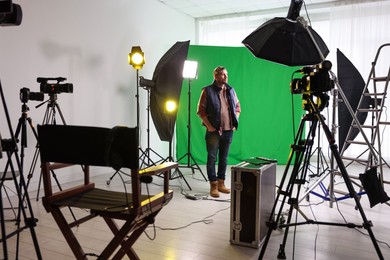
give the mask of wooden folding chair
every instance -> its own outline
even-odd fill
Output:
[[[60,125],[38,125],[39,143],[44,191],[43,204],[46,210],[51,213],[77,259],[87,259],[86,255],[71,228],[98,216],[102,217],[114,235],[112,239],[98,257],[100,259],[121,259],[125,254],[131,259],[139,259],[132,247],[149,224],[153,223],[156,216],[160,211],[173,197],[173,191],[169,190],[169,177],[171,169],[177,168],[178,164],[174,162],[169,162],[143,169],[139,169],[139,155],[138,128],[116,127],[112,128]],[[103,166],[112,167],[116,170],[125,168],[130,169],[131,179],[131,193],[113,191],[96,188],[94,183],[90,182],[90,166]],[[81,184],[59,191],[54,191],[51,180],[52,171],[73,165],[82,165],[79,172],[83,171],[83,178],[75,177],[83,180]],[[141,193],[140,177],[145,176],[151,176],[157,174],[164,176],[164,184],[161,192],[155,195],[146,195]],[[75,207],[89,210],[89,215],[72,222],[67,221],[62,211],[62,207]],[[122,226],[118,225],[118,219]]]

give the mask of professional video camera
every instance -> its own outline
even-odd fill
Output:
[[[36,82],[40,83],[40,91],[44,93],[52,94],[67,93],[73,93],[73,84],[69,83],[59,83],[66,80],[67,79],[62,77],[52,78],[48,78],[38,77]],[[48,81],[56,81],[55,83],[51,83]]]
[[[21,88],[20,91],[20,100],[22,103],[26,103],[30,100],[37,101],[43,101],[44,99],[44,94],[40,92],[31,92],[29,88]]]
[[[332,66],[330,61],[325,60],[321,63],[317,65],[310,66],[304,67],[298,70],[293,73],[301,73],[305,75],[300,78],[293,78],[290,84],[290,89],[293,94],[302,94],[303,100],[303,108],[308,111],[312,108],[308,105],[307,99],[313,100],[313,97],[316,97],[315,103],[317,107],[320,111],[328,106],[329,96],[325,92],[329,91],[334,88],[334,81],[330,78],[329,72]]]
[[[296,78],[292,80],[291,85],[291,90],[293,94],[310,93],[325,92],[329,91],[334,88],[334,83],[331,79],[329,73],[330,68],[331,69],[332,65],[330,61],[325,60],[320,64],[317,65],[304,67],[297,71],[305,75],[301,78]]]

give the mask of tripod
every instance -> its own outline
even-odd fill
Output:
[[[193,174],[195,174],[195,170],[199,170],[206,182],[208,178],[206,178],[198,164],[194,158],[191,153],[191,81],[189,78],[188,83],[188,115],[187,121],[188,119],[187,130],[188,128],[187,137],[187,153],[185,154],[176,161],[180,162],[182,159],[187,158],[187,164],[185,165],[179,165],[179,167],[191,168]],[[192,161],[193,163],[190,162]]]
[[[15,137],[18,142],[19,133],[21,136],[21,141],[20,139],[21,146],[20,150],[21,166],[24,170],[24,156],[25,156],[24,152],[28,142],[27,141],[27,122],[37,141],[38,139],[38,135],[33,124],[32,120],[28,115],[29,107],[27,106],[27,102],[23,102],[21,111],[22,113],[20,118],[19,118],[17,127],[15,133]],[[29,170],[28,177],[27,188],[29,185],[29,183],[36,166],[36,163],[39,156],[39,150],[37,145],[33,158],[33,162]]]
[[[56,113],[58,112],[60,116],[62,124],[66,125],[66,123],[57,100],[57,94],[50,93],[48,100],[35,107],[38,108],[46,103],[47,103],[47,106],[42,123],[43,124],[53,124],[53,125],[57,124],[56,117]],[[39,159],[39,143],[37,146],[27,178],[28,178],[27,187],[29,186],[32,177],[37,163]],[[40,189],[42,181],[42,172],[41,172],[38,185],[36,200],[38,201],[39,197]],[[56,175],[54,171],[51,171],[54,179],[60,190],[62,190],[61,186]],[[38,142],[38,137],[35,130],[31,123],[30,125]],[[26,129],[22,126],[22,136],[26,136]],[[31,119],[27,121],[30,123]],[[23,120],[19,120],[20,123]],[[19,126],[18,124],[18,128],[20,128]]]
[[[17,236],[16,247],[16,257],[19,253],[19,237],[20,232],[27,228],[29,229],[36,253],[37,259],[42,259],[38,241],[35,230],[36,222],[38,221],[34,216],[27,189],[21,165],[21,161],[18,152],[16,139],[12,127],[1,84],[0,81],[0,92],[7,121],[11,137],[11,139],[0,139],[1,143],[0,147],[7,153],[7,162],[5,168],[4,175],[0,177],[4,180],[4,177],[9,168],[11,172],[14,182],[19,203],[18,209],[24,220],[24,226],[20,226],[21,221],[17,221],[17,228],[11,233],[7,234],[6,231],[2,199],[2,194],[3,180],[0,185],[0,210],[1,232],[2,236],[0,242],[2,242],[3,248],[3,255],[4,259],[8,259],[8,249],[7,240],[15,235]],[[16,174],[16,170],[12,161],[15,161],[17,165],[17,169],[20,173],[18,182]],[[22,197],[24,197],[26,202],[28,213],[22,204],[24,200]],[[0,159],[1,155],[2,151],[0,149]]]
[[[260,252],[259,259],[263,259],[272,231],[279,227],[285,229],[283,241],[279,248],[278,259],[286,259],[285,250],[289,227],[307,224],[317,224],[339,226],[351,228],[365,228],[368,232],[372,242],[378,255],[379,259],[384,259],[371,228],[372,224],[366,217],[357,195],[352,184],[337,148],[333,135],[326,124],[318,108],[314,103],[311,94],[306,96],[305,100],[308,105],[307,113],[302,119],[296,136],[294,140],[285,170],[280,183],[278,192],[269,219],[266,223],[269,228]],[[315,135],[316,125],[320,123],[327,138],[331,150],[339,168],[347,188],[350,194],[354,199],[358,210],[363,220],[363,225],[358,225],[351,223],[341,223],[321,222],[312,220],[306,217],[299,208],[298,201],[301,185],[305,183],[309,160]],[[306,221],[298,223],[291,223],[292,213],[294,209],[301,213]],[[278,225],[281,218],[284,205],[286,201],[290,204],[286,223]],[[306,139],[303,139],[304,128],[305,122],[311,122],[310,128],[308,133]],[[288,174],[289,168],[294,158],[294,165],[291,174]],[[280,203],[276,218],[274,221],[274,215],[279,203]],[[290,176],[287,185],[285,182],[288,175]]]

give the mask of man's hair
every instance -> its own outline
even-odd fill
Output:
[[[218,75],[221,71],[226,70],[226,68],[222,66],[219,66],[215,68],[213,72],[214,76]]]

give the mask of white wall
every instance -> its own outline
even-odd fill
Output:
[[[193,18],[179,13],[155,0],[81,0],[17,0],[13,2],[22,6],[23,18],[21,26],[0,27],[0,76],[14,131],[21,115],[21,103],[19,97],[20,88],[26,87],[35,92],[39,92],[39,85],[36,80],[37,77],[65,77],[68,83],[73,83],[74,93],[62,93],[58,95],[58,103],[67,124],[91,125],[109,127],[116,125],[136,126],[136,72],[127,62],[127,56],[132,46],[139,45],[145,53],[146,63],[139,74],[147,78],[152,78],[155,66],[164,53],[177,41],[195,40],[195,22]],[[141,137],[142,147],[146,148],[146,91],[140,88]],[[42,122],[47,105],[36,108],[41,102],[30,100],[27,104],[30,109],[28,115],[36,125]],[[168,156],[168,143],[160,141],[152,122],[151,147],[161,155]],[[26,154],[24,170],[28,172],[31,163],[36,141],[29,127],[27,127],[28,146],[25,150]],[[2,107],[0,108],[0,130],[3,138],[10,138]],[[39,172],[35,172],[29,191],[33,190],[38,181]],[[4,158],[0,162],[2,172],[5,162]],[[61,122],[57,112],[56,120]]]

